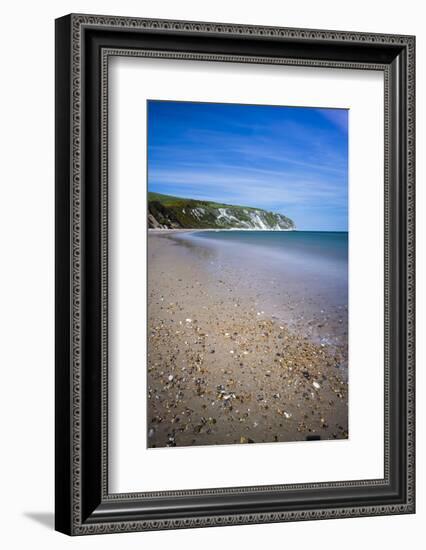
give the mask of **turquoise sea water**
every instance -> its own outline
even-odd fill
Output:
[[[220,231],[200,231],[176,234],[171,237],[178,244],[186,245],[197,258],[224,291],[223,301],[236,297],[247,297],[256,309],[255,317],[269,316],[287,323],[298,331],[327,345],[336,345],[347,354],[348,322],[348,232],[278,231]]]
[[[192,233],[192,237],[233,244],[250,245],[272,252],[278,255],[291,256],[308,260],[316,258],[329,262],[348,263],[348,232],[297,231],[236,231],[209,231]]]
[[[283,288],[291,289],[292,294],[301,292],[305,298],[320,296],[330,304],[347,305],[348,293],[348,232],[278,231],[233,231],[218,231],[199,231],[178,235],[177,239],[193,247],[206,258],[206,265],[212,270],[222,271],[232,269],[236,275],[235,282],[240,286],[248,281],[251,286],[256,285],[259,290],[266,291],[271,290],[271,280],[275,281]]]

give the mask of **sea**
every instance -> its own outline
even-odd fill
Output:
[[[237,245],[246,245],[268,252],[288,258],[322,261],[342,266],[348,262],[348,232],[316,231],[297,231],[231,230],[219,231],[203,231],[191,233],[191,238],[204,239]]]
[[[206,231],[183,232],[172,237],[190,248],[203,262],[215,280],[225,282],[228,290],[250,298],[256,304],[256,315],[272,317],[289,325],[298,331],[302,331],[309,337],[324,344],[347,348],[348,338],[348,232],[302,231],[210,230]]]

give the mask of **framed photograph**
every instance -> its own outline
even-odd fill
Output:
[[[414,513],[414,302],[415,38],[407,36],[71,14],[56,21],[56,530],[73,535]]]

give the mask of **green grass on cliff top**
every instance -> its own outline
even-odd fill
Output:
[[[155,201],[160,203],[165,206],[179,207],[187,205],[195,207],[200,206],[218,208],[226,207],[237,208],[252,210],[262,210],[262,209],[250,207],[220,203],[209,201],[172,196],[153,192],[148,192],[148,201]]]

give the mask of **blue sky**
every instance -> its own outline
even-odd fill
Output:
[[[148,100],[148,190],[178,196],[262,208],[284,214],[293,219],[300,230],[335,230],[346,231],[348,222],[348,110],[292,107],[158,101]]]

